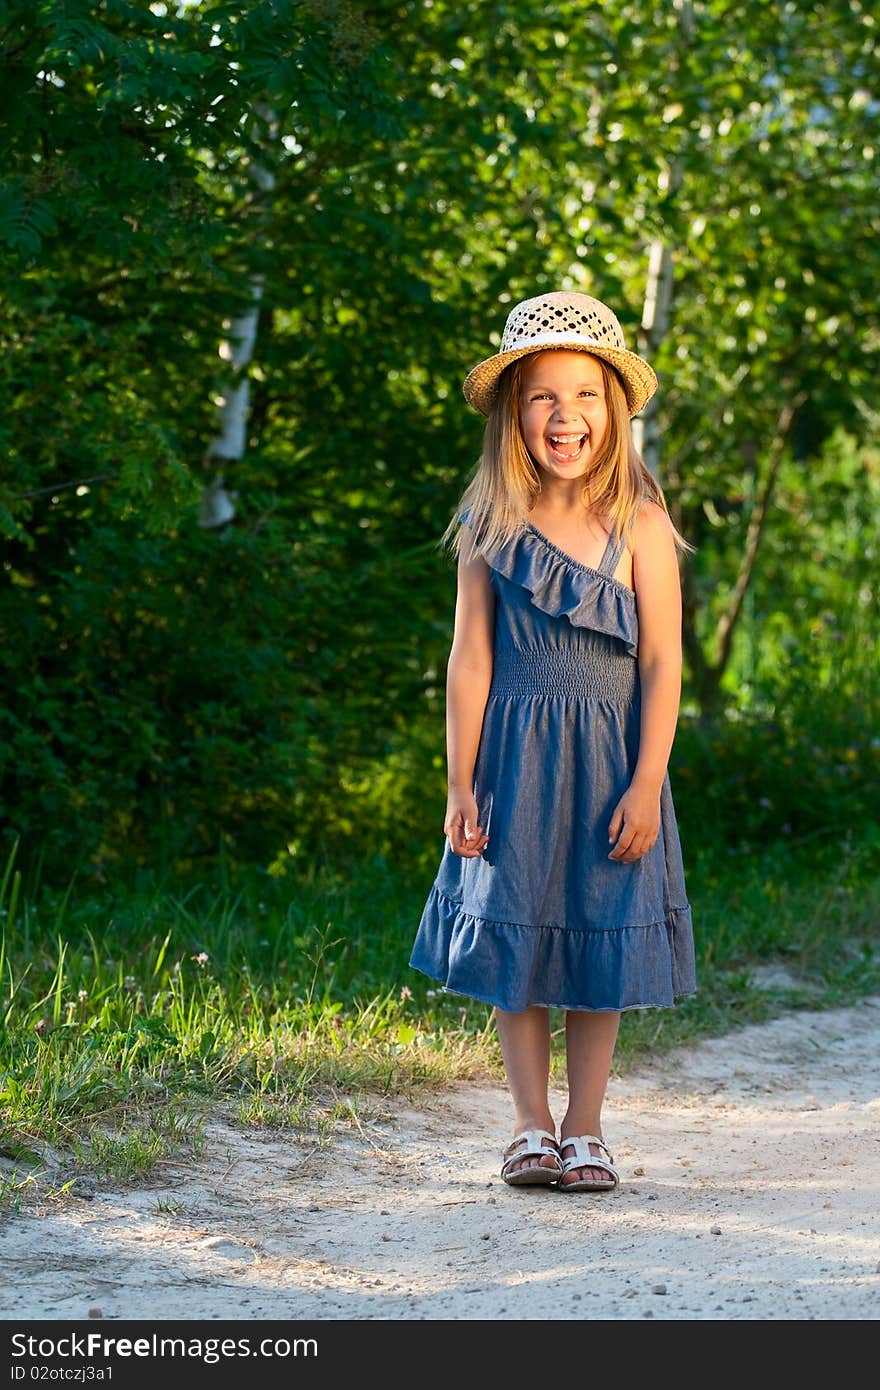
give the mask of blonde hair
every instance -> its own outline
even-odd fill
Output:
[[[474,520],[474,554],[487,553],[510,538],[524,525],[541,489],[540,474],[526,446],[520,427],[520,400],[524,373],[537,354],[530,354],[513,361],[500,376],[497,393],[486,424],[481,456],[438,545],[458,553],[461,541],[460,515],[467,510]],[[641,501],[651,499],[669,516],[669,510],[661,487],[645,465],[633,443],[626,396],[621,378],[603,358],[593,357],[602,370],[608,414],[606,437],[589,472],[583,479],[582,501],[588,510],[599,515],[618,539],[628,540]],[[671,524],[676,545],[685,550],[694,549]]]

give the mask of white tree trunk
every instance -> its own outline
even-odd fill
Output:
[[[224,395],[216,398],[218,431],[207,447],[205,461],[215,461],[218,467],[212,479],[204,488],[200,506],[199,525],[207,529],[219,527],[234,519],[237,492],[227,489],[227,468],[243,459],[246,450],[250,397],[250,380],[248,369],[255,347],[264,277],[255,274],[249,281],[251,305],[244,313],[229,320],[224,326],[225,336],[218,349],[220,357],[230,366],[230,384]],[[250,176],[261,193],[270,193],[275,185],[275,176],[270,170],[251,164]],[[274,126],[270,112],[261,115],[271,132]]]
[[[647,282],[638,344],[639,352],[650,361],[668,331],[673,287],[673,258],[669,247],[658,239],[653,242],[650,249]],[[655,477],[659,477],[660,455],[660,441],[657,393],[648,402],[642,415],[633,422],[633,437],[635,445],[648,469]],[[671,179],[677,171],[673,171],[665,177]]]
[[[647,280],[640,331],[638,337],[638,349],[650,362],[668,332],[673,294],[674,263],[672,249],[661,239],[656,239],[650,246]],[[633,422],[633,440],[649,471],[659,479],[660,460],[659,401],[656,393],[648,403],[641,417]],[[692,0],[672,0],[679,15],[679,22],[684,44],[690,44],[693,38],[694,20]],[[683,161],[676,158],[667,170],[662,171],[658,180],[660,192],[674,191],[680,184],[683,174]]]

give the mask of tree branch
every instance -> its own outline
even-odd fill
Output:
[[[761,493],[754,505],[747,530],[742,560],[727,609],[720,617],[715,632],[715,668],[720,678],[729,660],[734,630],[741,615],[744,599],[752,578],[758,553],[764,533],[770,502],[774,493],[786,440],[795,414],[807,397],[807,392],[799,392],[783,406],[778,417],[776,429],[770,448],[770,463]]]
[[[3,32],[0,36],[0,59],[5,63],[15,59],[29,47],[35,37],[37,37],[35,33],[31,32],[15,46],[3,50],[2,45],[5,41],[6,36],[12,28],[11,23]]]
[[[91,477],[76,479],[40,488],[21,494],[11,494],[11,500],[24,500],[50,494],[54,494],[72,488],[110,480],[112,475],[96,475]]]
[[[704,428],[691,436],[688,445],[680,450],[676,457],[676,470],[680,475],[682,463],[688,459],[707,436],[748,374],[751,366],[748,362],[742,362],[731,379],[728,387],[719,398],[717,409]],[[678,392],[670,392],[666,398],[666,407],[670,411],[681,397]]]

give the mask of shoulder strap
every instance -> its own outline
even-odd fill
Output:
[[[600,573],[612,577],[627,544],[623,538],[615,543],[613,531],[609,538],[605,553],[598,567]],[[645,500],[643,496],[637,501],[633,516],[633,521],[638,515]]]
[[[625,548],[625,542],[623,538],[616,540],[613,531],[609,537],[605,552],[598,567],[598,572],[609,577],[613,576]]]

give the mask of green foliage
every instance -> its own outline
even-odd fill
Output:
[[[518,6],[408,2],[365,8],[347,0],[205,0],[192,4],[28,0],[0,5],[0,108],[7,156],[0,186],[4,350],[0,357],[0,527],[8,538],[0,587],[4,687],[1,809],[7,832],[51,874],[225,854],[270,865],[304,853],[342,858],[436,847],[442,792],[442,683],[452,621],[452,570],[434,548],[479,449],[480,423],[462,404],[459,381],[497,337],[512,299],[563,282],[612,301],[635,345],[651,248],[661,240],[674,252],[673,318],[667,338],[648,347],[658,369],[663,480],[680,527],[698,548],[685,567],[689,713],[702,714],[728,752],[704,767],[686,730],[683,750],[702,777],[760,758],[730,790],[723,825],[767,829],[758,812],[770,765],[776,781],[815,765],[831,779],[814,807],[818,820],[870,806],[870,792],[833,770],[872,745],[869,716],[844,724],[867,677],[864,634],[878,573],[868,534],[876,507],[877,314],[876,159],[869,91],[876,44],[870,15],[859,5],[654,7],[568,0]],[[238,515],[222,533],[198,527],[198,501],[210,475],[217,400],[235,384],[217,348],[261,285],[245,455],[227,472]],[[732,610],[749,525],[763,497],[767,515],[729,651],[719,654],[719,630]],[[804,690],[820,682],[822,720],[797,701],[801,663]],[[846,662],[835,630],[851,634]]]

